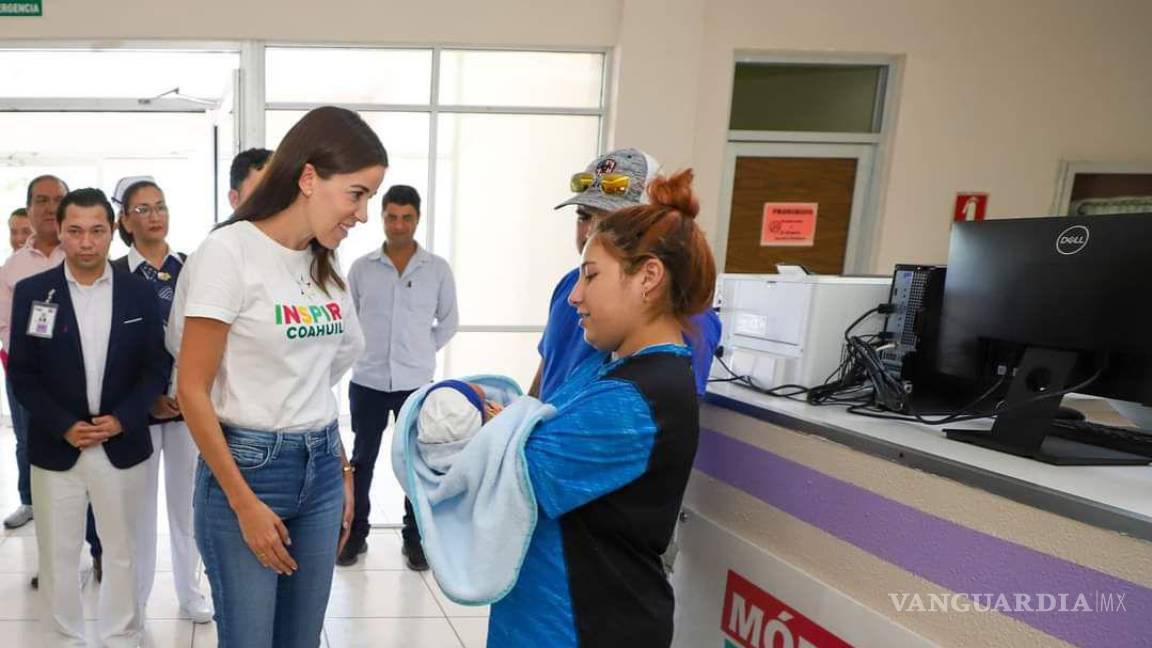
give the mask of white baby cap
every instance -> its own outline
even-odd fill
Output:
[[[482,426],[482,416],[481,411],[472,400],[456,389],[448,387],[441,387],[428,391],[417,420],[418,440],[424,443],[449,443],[472,437]]]

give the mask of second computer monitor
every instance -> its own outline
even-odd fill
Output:
[[[1017,361],[1027,347],[1078,352],[1076,367],[1068,378],[1071,384],[1087,379],[1104,366],[1097,380],[1081,391],[1147,404],[1152,403],[1152,215],[1109,215],[1084,218],[1057,217],[996,220],[955,224],[951,239],[938,356],[941,373],[985,382],[996,379],[996,370]],[[1053,385],[1054,390],[1068,385]]]

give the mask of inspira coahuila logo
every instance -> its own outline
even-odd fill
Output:
[[[287,338],[294,339],[339,335],[344,332],[343,319],[340,304],[333,302],[323,305],[307,305],[275,304],[275,323],[279,326],[283,326]]]
[[[1085,226],[1081,225],[1077,225],[1068,228],[1062,231],[1057,238],[1056,246],[1058,252],[1062,255],[1073,255],[1079,253],[1087,246],[1090,235],[1090,230]]]

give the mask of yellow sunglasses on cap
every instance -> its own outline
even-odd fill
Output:
[[[605,194],[612,195],[625,193],[630,188],[631,180],[629,175],[618,173],[599,175],[599,189]],[[580,193],[588,190],[596,184],[597,176],[589,172],[583,172],[572,175],[570,187],[574,193]]]

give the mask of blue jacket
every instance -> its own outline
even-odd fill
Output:
[[[29,412],[28,450],[30,463],[43,469],[59,471],[71,469],[81,453],[64,439],[64,434],[79,420],[90,421],[84,365],[79,333],[63,265],[21,281],[15,286],[11,324],[11,350],[8,371],[16,398]],[[124,431],[103,444],[112,465],[122,469],[131,467],[149,458],[153,450],[148,425],[150,408],[167,384],[172,363],[164,347],[164,334],[156,294],[147,281],[124,272],[113,270],[112,320],[99,414],[116,416]],[[51,340],[27,335],[27,329],[33,301],[45,301],[50,291],[58,308]]]

